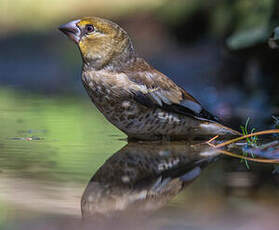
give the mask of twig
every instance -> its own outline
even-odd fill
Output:
[[[211,145],[209,146],[215,147],[215,145],[210,143],[212,142],[212,141],[219,137],[219,135],[216,135],[216,136],[207,141],[206,144]]]
[[[248,157],[241,155],[236,154],[225,150],[220,150],[222,149],[218,150],[217,151],[226,155],[238,158],[247,160],[256,162],[265,163],[279,163],[279,160],[274,160],[259,158],[254,158]]]
[[[254,136],[264,135],[268,134],[279,133],[279,129],[274,129],[270,130],[267,130],[253,133],[246,135],[236,138],[230,140],[219,144],[217,145],[211,144],[210,142],[210,146],[217,148],[220,148],[236,142],[240,140],[246,139],[246,138]]]

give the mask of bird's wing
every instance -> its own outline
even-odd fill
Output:
[[[198,101],[189,94],[184,90],[178,86],[171,80],[163,74],[152,68],[147,71],[140,71],[127,73],[129,80],[134,83],[131,91],[135,100],[139,103],[149,107],[158,107],[166,111],[174,112],[175,113],[190,116],[199,119],[203,120],[204,119],[214,121],[218,121],[218,118],[214,116],[205,110]]]

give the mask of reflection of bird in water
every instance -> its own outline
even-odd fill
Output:
[[[73,21],[59,27],[59,29],[74,41],[79,47],[83,59],[82,80],[88,94],[96,106],[111,123],[127,134],[129,138],[135,139],[152,140],[165,138],[174,139],[182,139],[196,137],[207,137],[211,135],[217,135],[228,136],[239,135],[241,134],[221,124],[216,117],[205,110],[198,101],[166,76],[149,65],[144,59],[139,57],[136,53],[131,40],[126,32],[116,24],[108,20],[94,17],[88,17],[82,19]]]
[[[207,145],[193,145],[182,143],[173,143],[157,145],[153,144],[146,144],[130,143],[121,149],[105,162],[92,178],[89,183],[83,195],[81,203],[82,213],[83,217],[88,217],[96,215],[100,215],[108,216],[113,215],[120,211],[134,210],[135,211],[145,211],[157,209],[165,205],[167,201],[171,199],[187,185],[200,175],[202,169],[216,158],[217,153]]]

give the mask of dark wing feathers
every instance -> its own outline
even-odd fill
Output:
[[[137,102],[148,107],[155,107],[159,105],[155,103],[150,96],[148,96],[140,91],[135,91],[137,92],[133,92],[134,98]]]
[[[193,117],[199,119],[204,119],[214,121],[218,121],[218,118],[217,118],[205,110],[200,104],[200,103],[184,90],[176,85],[175,83],[159,72],[153,69],[153,72],[148,71],[148,77],[146,72],[142,72],[134,74],[128,76],[131,81],[139,85],[138,89],[133,91],[134,98],[137,102],[149,107],[158,107],[166,111]]]

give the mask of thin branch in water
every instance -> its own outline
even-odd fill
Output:
[[[247,138],[255,136],[264,135],[270,134],[279,133],[279,129],[273,129],[271,130],[266,130],[258,132],[253,133],[246,135],[236,138],[230,140],[216,145],[211,144],[212,147],[219,148],[223,147],[236,142]]]
[[[224,150],[220,150],[222,149],[218,150],[218,152],[222,153],[222,154],[230,156],[251,161],[263,163],[270,163],[274,164],[275,163],[279,163],[279,160],[273,160],[269,159],[257,158],[248,157],[234,153]]]
[[[219,135],[216,135],[216,136],[207,141],[206,144],[207,144],[213,147],[216,145],[210,143],[219,137]]]

